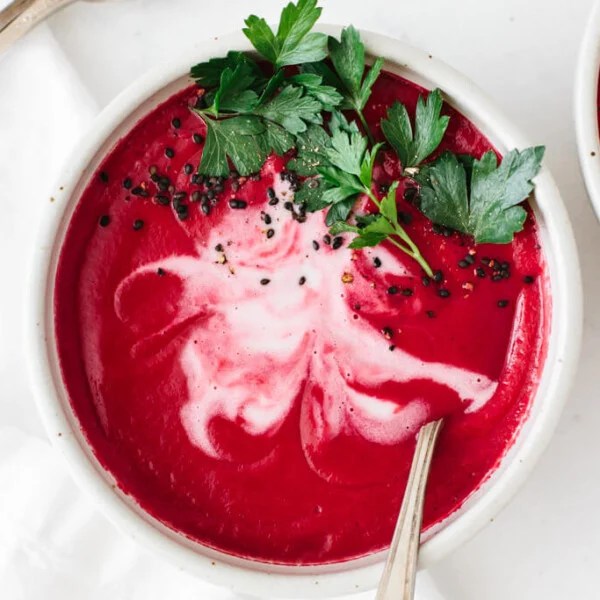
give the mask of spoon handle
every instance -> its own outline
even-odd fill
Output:
[[[54,12],[59,9],[74,1],[75,0],[16,0],[0,13],[0,55],[37,24]]]
[[[433,452],[438,435],[442,425],[442,419],[423,426],[418,434],[415,452],[408,481],[385,567],[384,572],[377,591],[376,600],[412,600],[414,596],[415,579],[422,521],[423,506],[427,481]]]

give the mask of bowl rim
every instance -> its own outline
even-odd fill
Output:
[[[229,49],[252,50],[241,31],[196,43],[176,58],[156,67],[134,82],[111,102],[94,121],[90,131],[76,146],[59,179],[60,187],[43,215],[30,270],[26,335],[30,359],[28,363],[35,399],[50,440],[64,455],[73,476],[81,487],[91,495],[106,516],[120,529],[149,548],[167,557],[180,568],[200,575],[203,579],[239,592],[281,597],[326,597],[374,589],[380,577],[386,552],[381,552],[362,559],[318,567],[285,567],[232,558],[203,547],[201,554],[165,526],[138,513],[101,471],[89,447],[85,447],[60,398],[64,390],[52,345],[54,328],[52,305],[54,277],[53,261],[57,251],[58,235],[70,206],[74,205],[73,193],[87,167],[103,144],[132,112],[161,89],[185,75],[193,62],[224,54]],[[547,353],[540,383],[531,404],[532,410],[501,465],[492,475],[493,485],[485,484],[442,529],[431,532],[421,549],[419,566],[424,567],[436,561],[469,539],[501,510],[524,481],[549,441],[557,423],[576,369],[582,329],[582,293],[577,252],[567,212],[550,173],[544,167],[536,179],[536,200],[533,204],[552,282],[550,328]],[[384,56],[411,80],[423,78],[441,88],[449,101],[487,134],[500,149],[529,146],[526,139],[479,89],[467,78],[431,55],[390,37],[361,30],[369,56]],[[339,34],[341,27],[324,25],[316,28],[330,34]]]
[[[597,0],[592,9],[579,50],[574,89],[574,117],[580,166],[589,196],[598,219],[600,219],[600,137],[598,99],[598,92],[600,80],[600,0]]]

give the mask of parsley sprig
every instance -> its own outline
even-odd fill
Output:
[[[539,171],[546,148],[539,146],[520,151],[514,150],[508,153],[498,166],[496,154],[491,151],[485,153],[480,160],[474,160],[470,157],[459,157],[447,151],[434,162],[422,168],[416,178],[421,187],[421,211],[433,222],[473,236],[476,243],[489,243],[504,244],[512,242],[515,233],[523,228],[527,213],[520,204],[530,195],[534,187],[532,180]]]
[[[387,240],[419,263],[428,276],[434,275],[432,269],[398,219],[396,192],[400,182],[394,182],[383,199],[378,198],[373,191],[373,171],[379,151],[384,144],[378,143],[369,149],[367,138],[359,130],[355,122],[348,122],[342,113],[336,112],[332,116],[329,126],[331,133],[329,139],[322,130],[312,129],[305,138],[305,145],[299,149],[297,158],[290,164],[305,173],[316,172],[318,176],[307,180],[296,196],[296,201],[304,204],[310,213],[327,208],[326,222],[334,236],[342,232],[351,232],[357,234],[349,246],[356,249],[377,245]],[[377,209],[378,213],[355,216],[355,225],[347,221],[359,196],[367,196]],[[316,143],[320,153],[314,152]]]
[[[276,32],[255,14],[247,18],[244,32],[258,53],[261,64],[249,55],[235,51],[192,67],[191,74],[202,89],[201,101],[194,110],[205,123],[207,132],[199,172],[211,176],[227,176],[231,163],[242,176],[258,172],[271,152],[282,155],[295,150],[286,167],[302,178],[294,199],[309,211],[327,210],[326,222],[333,234],[348,232],[356,234],[349,247],[362,248],[388,241],[416,261],[429,277],[433,270],[399,220],[396,195],[401,179],[409,177],[419,186],[421,212],[434,223],[472,236],[476,243],[509,243],[523,226],[527,214],[521,203],[529,197],[544,154],[543,146],[508,153],[499,165],[494,152],[485,153],[479,160],[445,151],[438,154],[451,117],[443,114],[443,94],[437,89],[418,98],[413,119],[405,104],[395,102],[380,123],[382,139],[376,140],[363,113],[384,61],[378,57],[368,68],[365,48],[357,30],[350,26],[342,30],[340,40],[312,30],[321,13],[316,0],[299,0],[284,7]],[[373,172],[383,146],[393,149],[402,167],[402,175],[381,199],[374,191]],[[368,198],[376,211],[363,215],[355,211],[359,198]]]
[[[443,101],[440,89],[434,89],[425,100],[421,94],[418,99],[416,108],[414,132],[406,106],[396,101],[388,110],[387,118],[381,120],[381,128],[386,138],[397,154],[405,173],[415,169],[436,150],[443,138],[449,122],[449,116],[441,116]]]

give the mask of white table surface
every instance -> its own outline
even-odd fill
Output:
[[[468,544],[432,568],[431,575],[447,600],[599,600],[598,567],[600,555],[600,397],[598,391],[600,359],[600,229],[589,204],[578,166],[572,115],[572,87],[578,48],[593,0],[353,0],[323,0],[325,22],[349,23],[400,38],[437,56],[474,79],[535,142],[547,144],[547,162],[558,182],[575,229],[582,264],[586,306],[584,344],[577,381],[555,437],[530,479],[506,510]],[[192,40],[239,28],[244,17],[251,11],[275,21],[283,2],[273,0],[124,0],[102,3],[79,2],[53,17],[49,24],[54,39],[73,68],[73,80],[82,80],[91,113],[101,109],[136,76]],[[25,117],[22,124],[25,143],[19,150],[4,145],[0,129],[0,255],[4,263],[11,260],[10,276],[0,280],[0,423],[43,437],[24,367],[27,360],[22,341],[23,302],[26,295],[26,260],[32,233],[28,221],[48,197],[41,198],[52,182],[31,180],[24,189],[11,176],[20,163],[55,160],[51,148],[36,146],[36,131]],[[46,98],[31,72],[14,77],[14,66],[31,50],[32,39],[24,39],[0,63],[0,111],[12,111],[16,119],[37,108],[53,118],[53,108],[61,104],[60,92]],[[69,144],[84,132],[83,124],[65,120],[65,135]],[[11,105],[11,93],[31,90],[32,103],[22,107]],[[82,560],[93,566],[94,553],[86,553],[85,539],[79,541]],[[76,590],[62,595],[63,600],[86,600]],[[31,201],[25,208],[13,203]],[[211,600],[205,593],[194,597]],[[30,198],[33,188],[40,197]],[[28,600],[35,596],[17,595]],[[128,598],[139,597],[132,591]]]

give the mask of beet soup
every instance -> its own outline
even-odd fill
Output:
[[[446,417],[433,462],[425,506],[424,527],[430,527],[452,514],[487,479],[511,445],[529,409],[545,357],[550,302],[535,219],[529,210],[525,226],[510,245],[473,244],[468,237],[432,225],[414,205],[415,189],[401,184],[397,198],[402,221],[443,281],[429,281],[415,262],[389,244],[358,250],[348,249],[349,235],[330,236],[321,212],[299,214],[293,200],[295,181],[286,169],[287,156],[271,156],[256,176],[206,179],[196,174],[206,134],[205,125],[190,111],[199,89],[190,86],[157,107],[117,143],[88,184],[71,219],[61,252],[56,279],[55,323],[62,375],[80,425],[98,460],[148,513],[190,538],[232,555],[285,564],[317,564],[356,558],[388,547],[403,495],[418,430],[426,421]],[[379,121],[395,99],[414,109],[421,87],[384,71],[375,85],[364,115],[380,139]],[[453,116],[441,147],[479,157],[492,145],[465,117],[445,105],[444,113]],[[398,162],[386,151],[375,170],[375,183],[383,189],[398,175]]]

